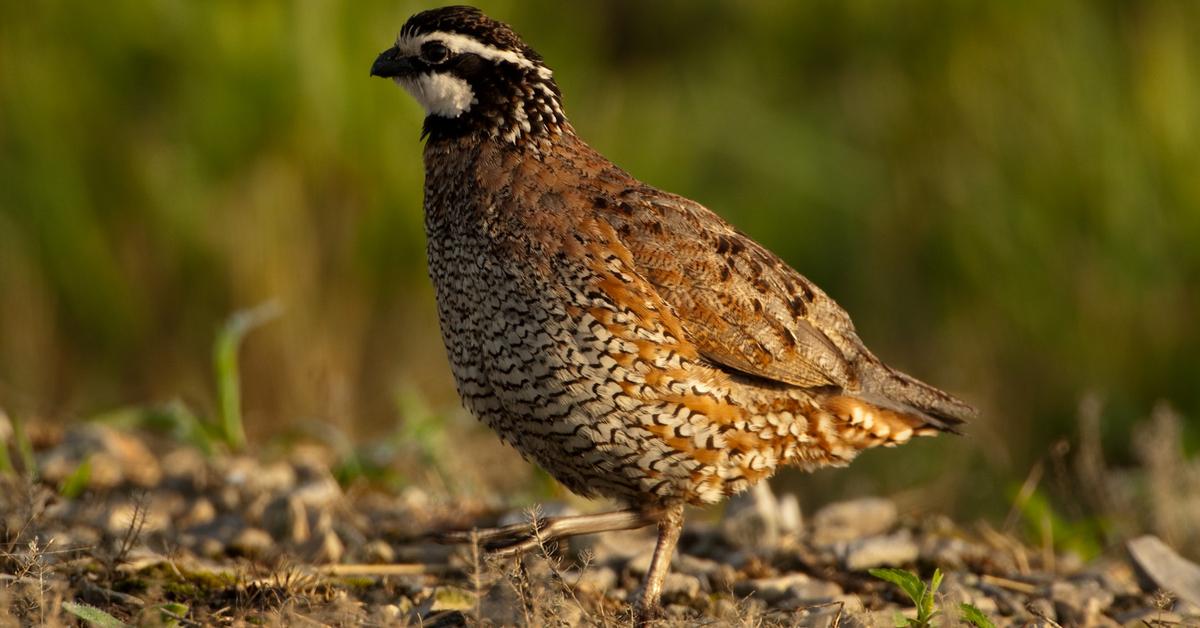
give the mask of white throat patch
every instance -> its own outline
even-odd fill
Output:
[[[476,101],[474,93],[468,82],[463,79],[447,73],[425,73],[409,77],[395,78],[396,82],[412,95],[428,114],[449,118],[456,118],[470,109]]]

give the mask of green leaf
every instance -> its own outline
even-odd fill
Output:
[[[101,628],[128,628],[128,625],[102,610],[90,605],[64,601],[62,604],[63,609],[68,612],[83,620],[89,624]]]
[[[220,412],[221,434],[226,444],[234,451],[239,451],[245,447],[245,434],[241,414],[240,379],[237,355],[241,341],[248,332],[279,316],[283,310],[276,302],[268,302],[253,308],[237,312],[229,318],[218,334],[213,347],[213,358]]]
[[[62,497],[73,500],[82,495],[89,485],[91,472],[90,456],[84,458],[71,473],[70,475],[63,480],[59,487],[59,492]]]
[[[960,620],[978,628],[995,628],[994,624],[980,609],[969,603],[962,603],[960,606],[961,615]]]
[[[941,585],[943,578],[943,574],[936,568],[929,585],[924,591],[920,608],[919,613],[920,618],[926,621],[931,620],[937,613],[935,606],[935,594]]]
[[[899,586],[909,597],[915,606],[921,609],[921,602],[924,594],[925,586],[916,575],[908,571],[894,568],[873,568],[868,571],[873,576]]]

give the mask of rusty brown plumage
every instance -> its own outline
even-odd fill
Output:
[[[847,314],[825,293],[774,255],[700,204],[641,183],[584,143],[567,122],[551,72],[511,30],[471,9],[456,7],[418,14],[405,27],[395,48],[383,53],[372,72],[395,78],[427,107],[425,205],[429,271],[435,287],[442,332],[459,391],[467,407],[511,445],[578,494],[619,498],[641,512],[664,512],[661,522],[682,521],[675,513],[681,503],[712,503],[767,477],[786,464],[809,468],[846,464],[862,449],[900,444],[915,436],[953,429],[973,412],[966,403],[884,365],[861,343]]]

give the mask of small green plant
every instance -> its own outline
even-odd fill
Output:
[[[905,570],[890,568],[868,570],[871,575],[896,585],[901,588],[914,604],[917,611],[917,618],[908,618],[897,612],[894,619],[896,628],[930,628],[934,626],[933,620],[942,613],[937,607],[935,597],[944,577],[939,568],[935,570],[930,582],[926,584],[915,574]],[[969,603],[961,603],[959,607],[959,621],[980,628],[995,628],[994,624],[980,609]]]
[[[896,585],[902,589],[915,605],[917,612],[917,618],[907,618],[897,612],[895,618],[895,625],[899,628],[929,628],[933,626],[933,619],[941,613],[935,606],[935,595],[941,584],[943,576],[940,569],[936,569],[928,585],[922,581],[917,575],[905,570],[890,568],[869,569],[870,575]]]
[[[242,339],[250,331],[281,315],[281,308],[276,302],[268,302],[256,307],[234,313],[226,322],[217,335],[213,349],[213,358],[219,407],[220,435],[227,446],[233,451],[241,451],[245,445],[245,434],[241,412],[240,377],[237,356]]]
[[[90,625],[99,628],[125,628],[129,625],[106,612],[93,606],[85,604],[63,601],[62,608],[69,613],[76,616]]]

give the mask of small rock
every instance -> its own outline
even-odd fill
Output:
[[[1143,627],[1148,626],[1185,626],[1183,615],[1152,606],[1145,606],[1118,613],[1113,618],[1117,623],[1123,626]]]
[[[154,501],[149,501],[140,507],[132,502],[122,502],[110,508],[106,515],[103,527],[108,534],[120,539],[130,532],[131,528],[138,528],[133,531],[139,534],[147,534],[165,531],[171,522],[170,515],[154,505]]]
[[[844,541],[850,541],[884,533],[895,525],[898,518],[898,511],[894,503],[889,500],[880,498],[863,498],[829,505],[817,512],[813,519],[812,542],[819,546],[825,546]]]
[[[330,529],[316,533],[301,549],[302,554],[311,562],[321,564],[335,564],[339,562],[345,551],[345,547],[338,535]]]
[[[615,587],[618,577],[615,571],[610,568],[602,566],[592,566],[580,572],[573,572],[566,577],[567,582],[574,582],[577,587],[586,590],[603,593]]]
[[[395,561],[395,552],[389,543],[379,539],[375,539],[370,541],[363,545],[362,552],[365,562],[375,564],[387,564]]]
[[[189,536],[194,540],[189,544],[197,555],[212,559],[218,558],[222,556],[226,553],[226,546],[221,540],[211,537],[195,537],[191,535],[184,535],[185,541]]]
[[[187,492],[199,491],[204,487],[208,473],[207,461],[197,449],[190,447],[181,447],[168,452],[162,459],[162,466],[165,483],[173,488]]]
[[[759,551],[773,549],[778,546],[780,534],[780,512],[779,503],[767,482],[763,481],[755,485],[749,490],[734,496],[727,503],[721,525],[722,534],[731,543],[737,546]]]
[[[626,562],[643,556],[647,566],[655,545],[655,538],[646,530],[631,530],[597,535],[584,535],[573,537],[569,540],[571,552],[577,555],[587,553],[591,554],[593,564],[606,564],[618,568]]]
[[[1028,601],[1026,605],[1026,610],[1036,618],[1050,622],[1057,621],[1054,605],[1051,600],[1043,598],[1039,598]]]
[[[263,510],[262,519],[263,526],[275,538],[295,544],[301,544],[307,542],[311,537],[307,511],[303,503],[294,495],[280,496],[273,499]]]
[[[196,526],[201,526],[216,518],[217,514],[217,510],[206,497],[197,497],[180,517],[175,523],[175,527],[185,528]]]
[[[1094,581],[1087,581],[1080,584],[1061,581],[1050,584],[1050,597],[1054,604],[1056,616],[1061,623],[1075,625],[1092,625],[1097,617],[1111,606],[1115,598],[1114,594],[1103,589]]]
[[[376,608],[373,614],[375,624],[380,625],[394,625],[400,623],[399,619],[401,612],[399,606],[392,604],[385,604]]]
[[[578,510],[567,504],[559,502],[551,502],[542,505],[533,511],[527,509],[508,512],[499,519],[498,526],[505,526],[522,523],[530,523],[533,516],[542,519],[564,516],[575,516],[580,514]]]
[[[788,588],[786,596],[776,605],[780,608],[787,609],[802,608],[831,603],[844,595],[843,589],[836,583],[820,580],[810,579],[806,582],[794,584]]]
[[[969,563],[975,563],[991,554],[990,550],[969,542],[961,538],[934,534],[926,536],[920,544],[920,559],[924,562],[939,565],[946,569],[960,568]]]
[[[745,580],[734,584],[733,591],[736,595],[743,597],[753,595],[769,603],[773,603],[789,596],[793,587],[810,584],[811,578],[804,573],[792,573],[776,577]]]
[[[230,485],[240,487],[245,495],[253,497],[263,494],[272,495],[287,492],[295,486],[297,476],[292,466],[283,462],[263,463],[248,457],[231,458],[226,464],[225,481]]]
[[[162,476],[162,470],[157,459],[136,435],[97,423],[93,423],[69,431],[61,443],[41,456],[39,467],[42,478],[53,484],[60,483],[72,474],[84,460],[90,460],[90,472],[88,478],[88,488],[95,490],[111,490],[125,482],[142,487],[153,487],[158,485]]]
[[[340,486],[332,476],[327,473],[324,475],[311,478],[301,484],[291,493],[291,497],[297,500],[305,506],[312,508],[326,508],[341,498],[343,494]]]
[[[687,600],[691,600],[698,596],[701,590],[702,586],[700,581],[697,577],[686,574],[671,572],[664,578],[662,592],[665,597],[676,598],[682,598]]]
[[[838,554],[842,564],[846,569],[857,571],[876,567],[905,565],[916,561],[919,555],[919,550],[908,531],[903,530],[891,535],[861,539],[846,544]]]
[[[1158,587],[1171,592],[1183,600],[1194,606],[1200,606],[1200,566],[1182,557],[1156,537],[1148,535],[1127,542],[1127,548],[1137,567]]]
[[[260,558],[268,554],[274,547],[274,539],[265,531],[259,528],[247,527],[240,531],[229,544],[229,548],[238,555],[254,558]]]
[[[687,554],[677,553],[672,562],[672,569],[679,572],[701,577],[706,577],[712,575],[720,570],[721,564],[716,561]]]

